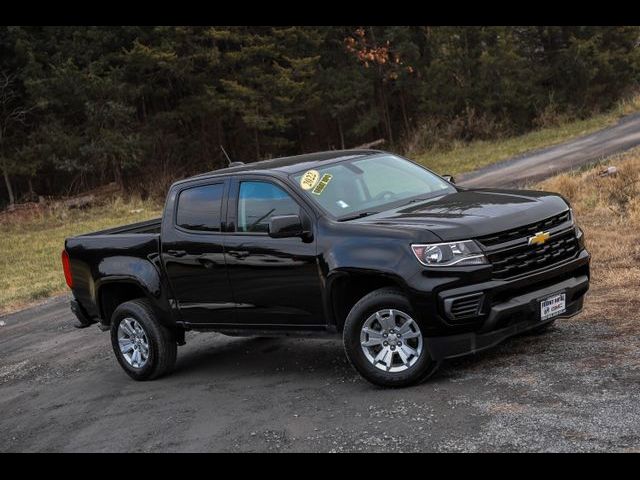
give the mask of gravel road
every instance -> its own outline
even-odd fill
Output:
[[[561,172],[591,164],[606,157],[631,148],[640,145],[640,113],[624,117],[615,125],[605,129],[550,147],[535,151],[482,168],[471,173],[459,176],[458,182],[461,186],[472,187],[515,187],[533,183]]]
[[[562,320],[547,334],[515,338],[489,352],[450,362],[427,383],[401,390],[384,390],[365,383],[348,365],[339,340],[233,338],[215,334],[189,333],[186,346],[180,347],[176,370],[169,378],[140,384],[129,379],[116,363],[110,349],[108,334],[93,328],[75,330],[65,299],[53,299],[43,306],[0,318],[0,451],[230,451],[401,451],[640,451],[640,338],[618,330],[589,310],[572,320]]]

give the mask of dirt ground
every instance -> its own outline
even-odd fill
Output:
[[[339,340],[232,338],[217,334],[189,333],[186,346],[180,348],[176,370],[170,377],[147,383],[135,383],[122,372],[111,353],[108,335],[93,327],[79,331],[72,326],[72,317],[64,299],[55,299],[39,307],[0,319],[0,451],[262,451],[401,451],[640,451],[640,337],[636,331],[617,328],[616,315],[632,315],[637,323],[640,301],[636,298],[603,315],[589,299],[608,295],[596,288],[588,295],[586,312],[569,320],[561,320],[546,334],[515,338],[489,352],[449,362],[429,382],[408,389],[386,390],[368,385],[348,365]]]

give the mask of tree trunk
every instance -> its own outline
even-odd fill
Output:
[[[389,144],[393,144],[393,136],[392,129],[389,112],[389,107],[387,97],[385,91],[384,83],[381,79],[380,84],[380,92],[383,120],[387,133],[387,137]]]
[[[405,130],[408,135],[410,128],[410,127],[408,118],[406,110],[405,97],[404,93],[404,89],[403,88],[400,92],[400,103],[403,117],[405,126]]]
[[[123,179],[121,167],[119,163],[115,158],[112,162],[113,164],[114,179],[116,183],[120,190],[123,190]]]
[[[31,199],[36,198],[37,198],[37,196],[35,192],[33,187],[33,183],[31,177],[28,178],[29,195]]]
[[[342,123],[339,116],[338,118],[337,116],[337,124],[339,132],[340,139],[341,145],[341,149],[345,149],[344,133],[343,132]]]
[[[254,129],[254,133],[256,152],[256,160],[260,160],[260,151],[259,136],[258,129],[256,128]]]
[[[15,199],[13,190],[11,184],[10,178],[7,169],[5,165],[2,166],[3,174],[8,194],[9,200],[9,204],[10,206],[15,204]]]

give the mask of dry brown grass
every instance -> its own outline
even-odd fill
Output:
[[[560,193],[570,200],[578,223],[584,229],[587,247],[592,255],[592,275],[591,290],[585,309],[587,315],[595,315],[627,333],[636,333],[640,331],[640,149],[635,149],[624,154],[612,157],[604,164],[582,172],[562,174],[541,182],[536,188]],[[618,175],[602,177],[598,174],[611,164],[618,168]]]

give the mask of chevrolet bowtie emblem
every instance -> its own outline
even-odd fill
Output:
[[[545,243],[550,237],[550,236],[549,232],[537,232],[536,234],[528,239],[528,245],[541,245]]]

